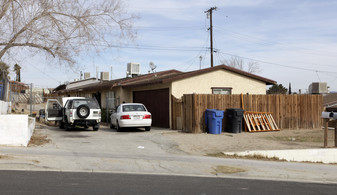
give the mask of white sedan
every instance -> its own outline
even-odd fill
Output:
[[[138,103],[126,103],[128,104],[123,104],[119,105],[115,111],[111,114],[110,119],[111,119],[110,126],[111,129],[115,127],[118,131],[125,127],[133,127],[142,128],[144,127],[146,131],[150,131],[151,127],[152,121],[151,113],[147,111],[146,107],[142,104]]]

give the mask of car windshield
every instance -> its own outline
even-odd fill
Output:
[[[81,105],[83,105],[83,104],[88,106],[91,109],[100,109],[100,108],[96,100],[94,99],[76,99],[78,100],[74,100],[73,103],[73,108],[75,109]]]
[[[123,108],[123,112],[127,112],[138,111],[146,111],[145,107],[142,105],[124,105]]]

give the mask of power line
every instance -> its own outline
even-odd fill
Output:
[[[228,53],[224,52],[217,51],[217,52],[227,55],[235,57],[237,57],[245,59],[251,60],[262,63],[267,64],[269,64],[283,67],[288,68],[300,70],[315,72],[328,73],[337,73],[337,72],[329,71],[324,71],[312,69],[306,68],[296,67],[282,64],[270,62],[265,61],[261,60],[254,59],[252,58],[244,57]]]
[[[330,51],[323,51],[324,53],[322,54],[318,53],[320,51],[311,48],[305,47],[307,48],[296,46],[290,46],[285,43],[277,41],[267,41],[253,36],[241,33],[240,33],[226,29],[216,26],[218,27],[214,27],[216,31],[221,31],[221,33],[223,33],[232,34],[228,36],[230,36],[237,39],[246,41],[253,42],[252,39],[260,42],[255,43],[264,46],[268,46],[277,44],[283,47],[288,48],[298,49],[305,50],[309,52],[309,54],[319,55],[319,56],[336,57],[336,55]],[[331,53],[333,55],[327,55],[327,53]],[[311,52],[316,52],[315,54]]]

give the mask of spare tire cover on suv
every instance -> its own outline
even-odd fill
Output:
[[[78,107],[76,111],[77,114],[79,118],[86,118],[88,117],[90,113],[90,109],[87,105],[83,104],[79,106]]]

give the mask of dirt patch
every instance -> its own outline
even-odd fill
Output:
[[[41,162],[38,160],[32,160],[32,162],[37,164]]]
[[[215,175],[222,174],[231,174],[236,173],[245,172],[246,170],[240,168],[227,166],[219,165],[215,167],[213,167],[214,171],[212,172],[211,173]]]
[[[324,131],[321,129],[311,129],[309,130],[286,130],[266,132],[249,133],[243,132],[238,134],[228,133],[223,133],[219,135],[208,134],[204,133],[200,134],[191,134],[175,131],[167,133],[163,133],[163,136],[167,137],[173,141],[178,145],[180,150],[193,155],[204,155],[225,152],[236,152],[256,150],[271,150],[294,149],[298,149],[323,148],[323,139]],[[329,140],[328,145],[333,147],[334,143],[334,132],[329,130],[328,139]]]
[[[12,157],[5,155],[0,155],[0,160],[5,160],[12,159]]]
[[[283,134],[270,136],[263,137],[266,139],[278,141],[289,142],[289,141],[294,142],[308,142],[323,143],[324,136],[323,131],[319,131],[315,130],[316,131],[308,130],[305,134],[297,131],[295,132],[287,132],[287,134]],[[332,138],[332,136],[330,136],[331,141],[333,141]]]
[[[43,135],[39,130],[35,130],[32,136],[28,145],[28,147],[39,146],[41,146],[49,143],[52,141],[46,136],[48,135]]]

